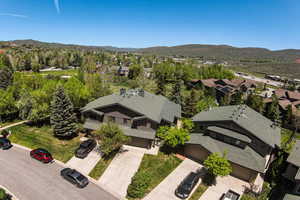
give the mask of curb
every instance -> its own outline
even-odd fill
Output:
[[[7,193],[12,196],[12,200],[19,200],[16,196],[5,187],[1,185],[0,184],[0,188],[3,188],[6,192]]]
[[[127,198],[124,198],[112,191],[105,186],[101,184],[96,180],[91,177],[87,174],[84,173],[79,170],[75,169],[78,171],[88,178],[90,182],[91,182],[100,187],[104,190],[106,191],[115,197],[121,200],[125,200]],[[33,149],[28,148],[18,144],[14,143],[12,143],[14,147],[16,147],[22,149],[26,151],[30,151]],[[68,165],[69,164],[64,163],[61,161],[54,159],[55,163],[56,163],[66,168],[67,167],[72,167]],[[17,198],[16,200],[18,200]]]

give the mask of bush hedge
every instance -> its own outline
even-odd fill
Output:
[[[0,200],[11,200],[11,195],[7,194],[5,190],[1,188],[0,189]]]
[[[142,171],[138,171],[133,177],[131,183],[128,187],[127,191],[127,195],[132,198],[142,198],[145,194],[149,186],[149,181],[150,183],[151,178],[149,174],[149,173]]]

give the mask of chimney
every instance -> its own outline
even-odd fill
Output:
[[[123,96],[126,94],[126,89],[125,88],[121,88],[120,91],[120,95]]]

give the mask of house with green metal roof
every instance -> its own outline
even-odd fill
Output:
[[[288,165],[284,174],[283,173],[283,177],[284,177],[293,183],[294,186],[293,187],[291,191],[288,191],[291,193],[285,195],[284,200],[300,200],[300,139],[299,141],[298,139],[293,147],[292,151],[288,157],[287,159]]]
[[[161,125],[172,125],[177,123],[177,121],[181,116],[181,106],[170,101],[164,96],[152,94],[141,89],[129,89],[131,90],[121,89],[119,93],[106,96],[99,98],[96,100],[87,104],[81,111],[85,119],[84,128],[90,130],[98,130],[103,123],[112,122],[116,123],[123,129],[124,133],[132,138],[131,144],[137,146],[150,147],[154,140],[156,135],[156,129]]]
[[[185,146],[185,153],[187,156],[200,161],[204,161],[210,153],[214,153],[216,152],[222,155],[225,153],[227,158],[230,162],[233,170],[231,175],[246,181],[252,182],[261,177],[266,171],[273,158],[273,150],[280,145],[280,128],[271,121],[259,113],[245,105],[240,105],[236,106],[230,106],[216,107],[209,110],[201,112],[193,117],[192,119],[195,125],[195,129],[191,135],[190,139]]]

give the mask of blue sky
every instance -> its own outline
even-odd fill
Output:
[[[226,44],[241,47],[263,47],[271,49],[280,49],[293,48],[300,49],[300,0],[295,0],[1,0],[0,11],[0,40],[31,39],[52,42],[70,43],[90,45],[109,45],[121,47],[134,47],[169,46],[184,44]]]

